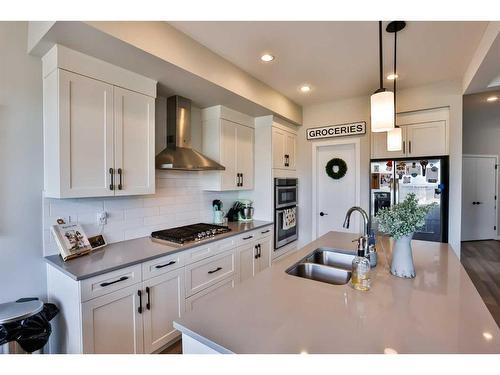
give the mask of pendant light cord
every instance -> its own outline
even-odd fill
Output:
[[[393,86],[394,96],[394,123],[395,127],[397,127],[396,122],[396,84],[398,78],[397,75],[396,65],[397,57],[397,30],[394,34],[394,72],[393,70],[394,78]]]
[[[382,37],[382,21],[379,21],[379,70],[379,82],[380,86],[379,89],[382,90],[383,88],[383,56]]]

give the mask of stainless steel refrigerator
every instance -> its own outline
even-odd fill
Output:
[[[440,157],[416,159],[412,158],[385,160],[375,159],[371,161],[370,168],[370,217],[373,229],[377,231],[377,224],[375,216],[380,209],[403,201],[409,193],[415,193],[420,203],[425,204],[435,202],[439,205],[428,213],[423,227],[414,234],[414,239],[438,242],[448,242],[448,183],[449,179],[448,160],[447,156]]]

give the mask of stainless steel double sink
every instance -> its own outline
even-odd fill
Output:
[[[354,253],[342,250],[329,248],[318,248],[296,263],[285,271],[287,274],[308,279],[327,283],[335,285],[343,285],[348,283],[351,277],[352,261],[355,257]]]

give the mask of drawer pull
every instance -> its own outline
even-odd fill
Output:
[[[101,287],[105,287],[119,282],[127,280],[129,278],[126,276],[124,276],[114,281],[110,282],[105,282],[100,284]]]
[[[222,267],[217,267],[216,269],[209,271],[208,270],[208,274],[212,274],[221,270],[222,270]]]
[[[260,232],[262,233],[260,234],[265,234],[270,232],[270,229],[269,229],[265,231]]]
[[[156,265],[155,268],[158,269],[164,268],[164,267],[172,265],[176,263],[176,261],[171,261],[167,263],[162,265]]]
[[[253,235],[249,236],[241,239],[246,240],[253,238]]]

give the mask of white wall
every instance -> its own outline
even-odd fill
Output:
[[[312,199],[311,173],[312,159],[312,141],[306,141],[306,129],[310,127],[330,125],[358,121],[367,121],[367,134],[361,137],[361,194],[360,201],[363,208],[368,209],[369,189],[369,175],[370,143],[369,139],[370,119],[370,103],[369,96],[365,96],[308,106],[303,108],[304,125],[299,131],[298,149],[299,155],[297,162],[298,173],[300,182],[300,199],[301,203],[300,220],[301,224],[300,233],[300,243],[307,243],[312,237],[311,215]],[[397,111],[399,112],[448,106],[450,107],[450,199],[449,242],[458,255],[460,248],[461,202],[461,166],[462,144],[462,100],[461,81],[451,82],[442,82],[400,91],[397,97]]]
[[[0,22],[0,49],[2,53],[0,60],[0,235],[0,303],[30,296],[44,297],[46,293],[45,268],[42,258],[42,206],[41,193],[43,184],[42,143],[42,94],[41,63],[40,59],[28,55],[26,51],[27,31],[27,22]]]
[[[472,95],[467,95],[463,97],[463,154],[489,155],[500,155],[500,102],[486,102],[486,97],[493,95],[500,96],[500,92],[490,92],[485,95],[484,93]],[[498,234],[500,235],[500,210],[497,209],[498,218],[497,223]],[[496,195],[500,197],[500,184]]]

